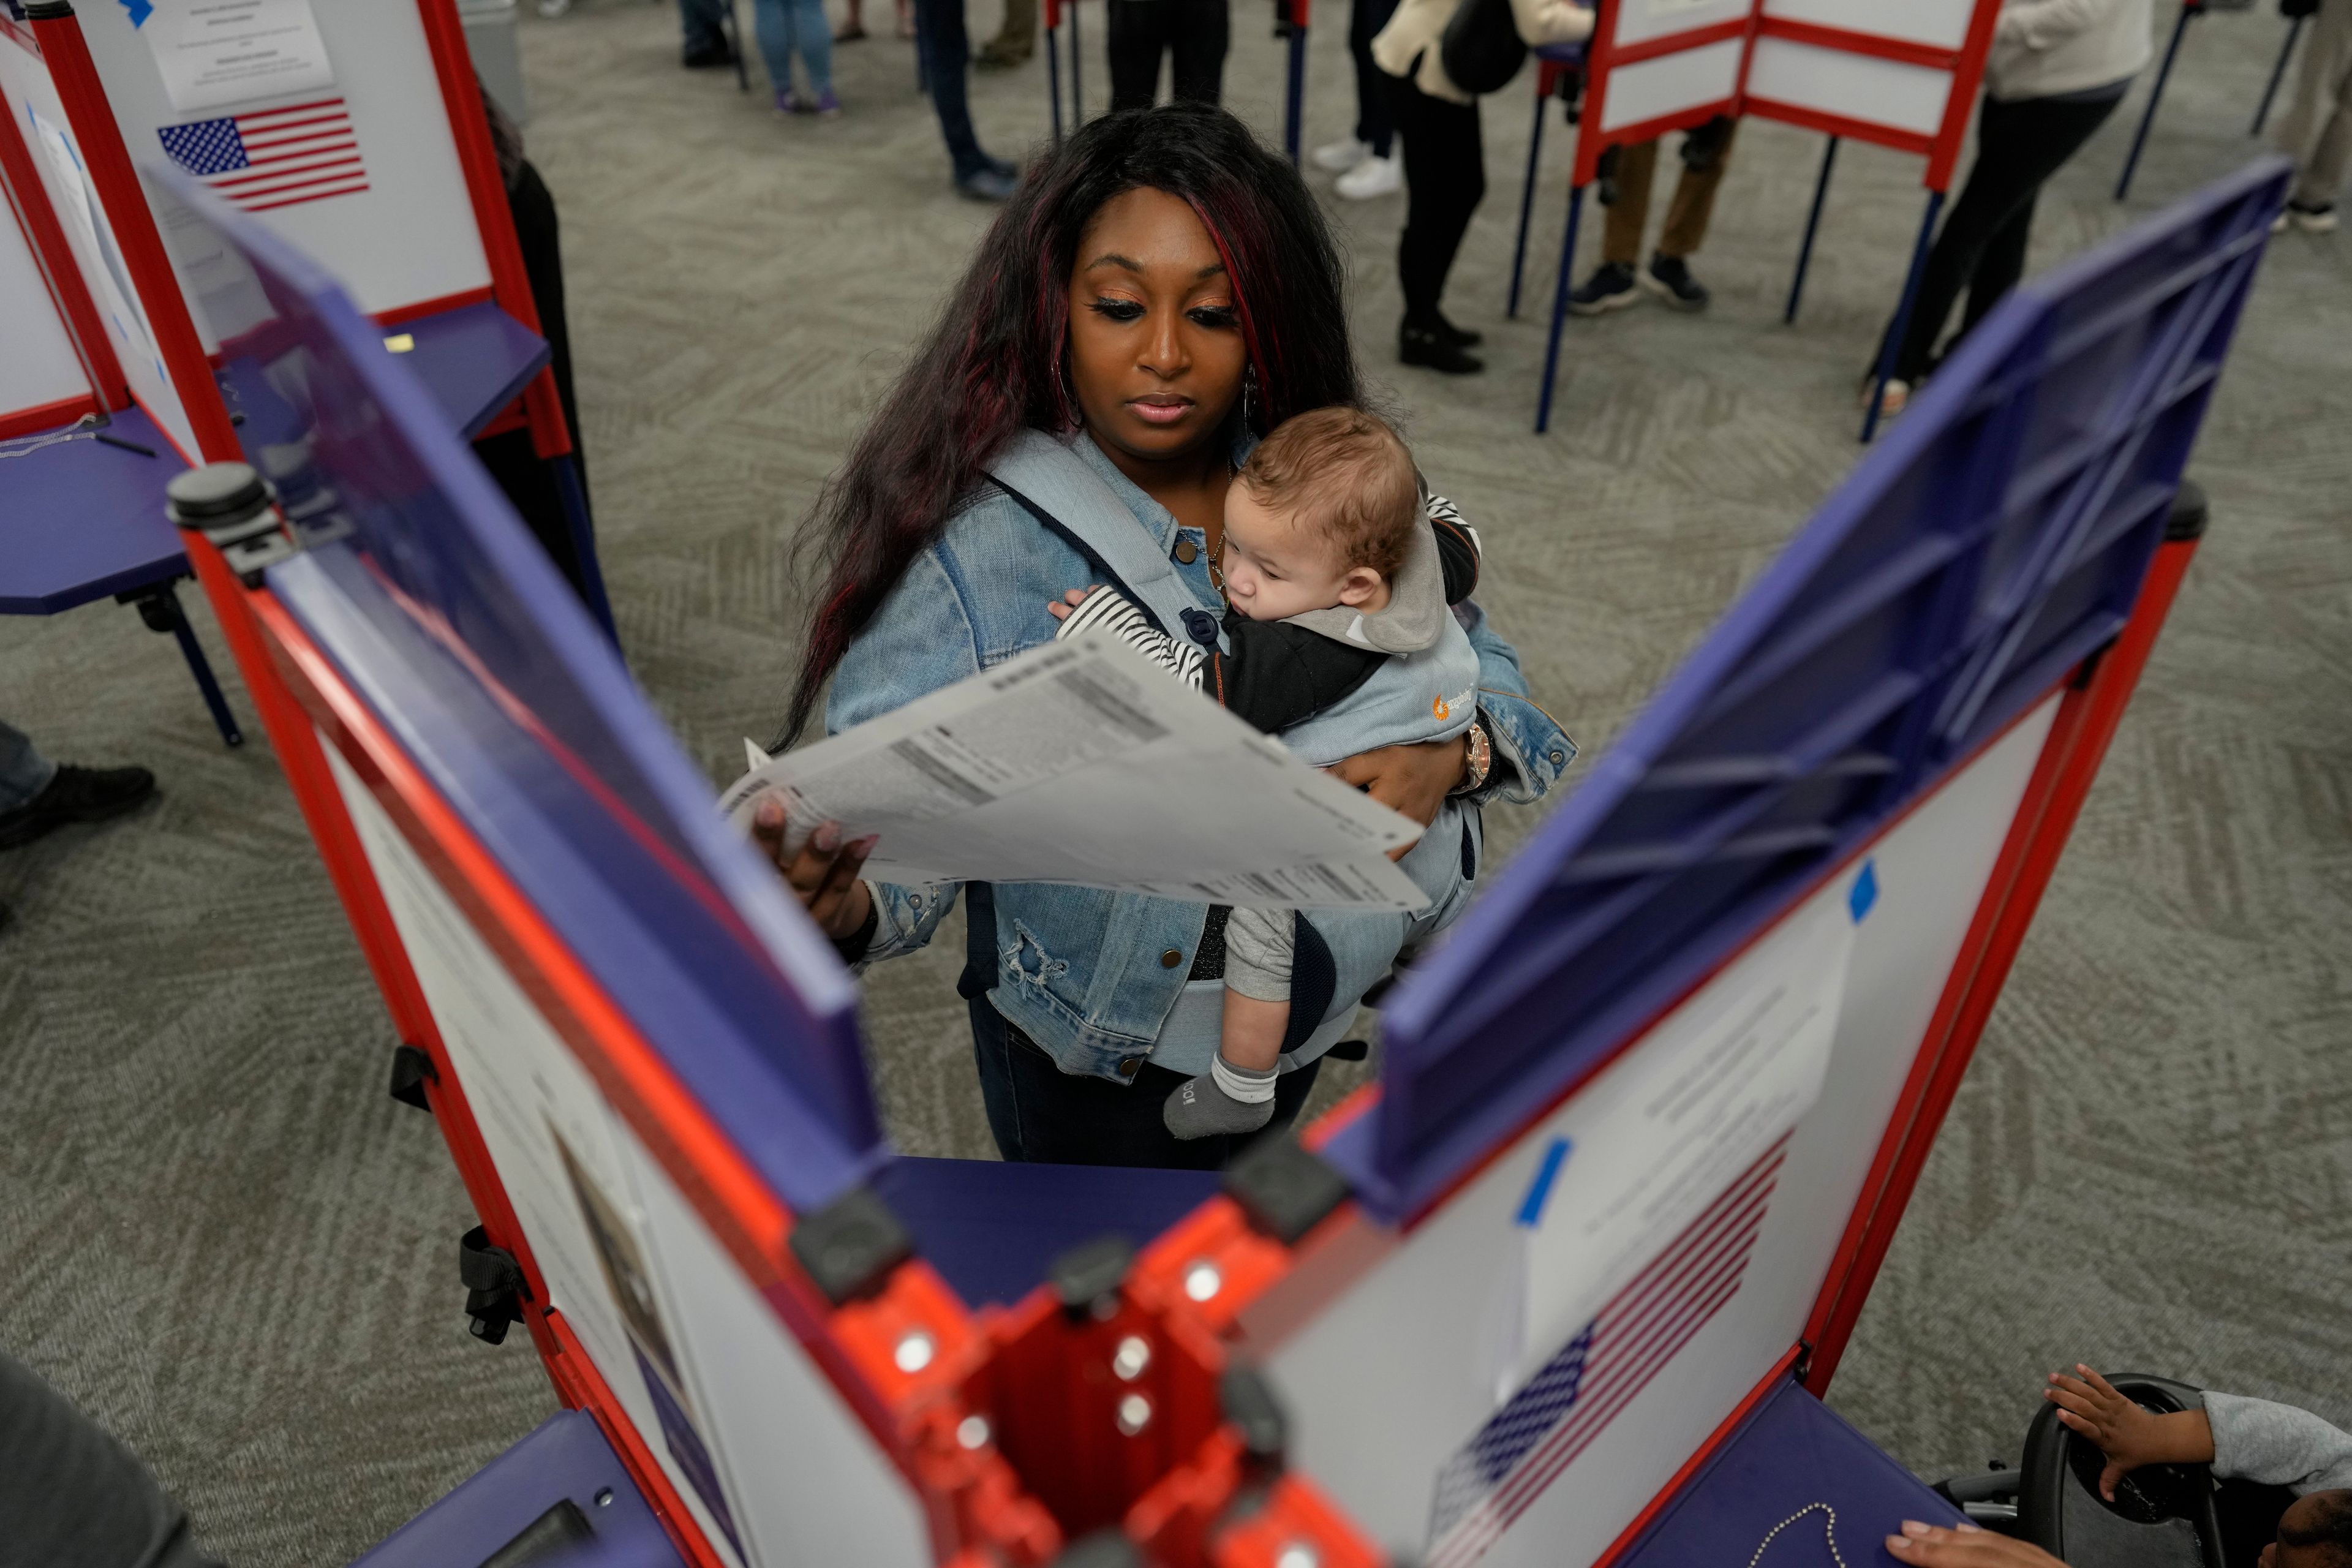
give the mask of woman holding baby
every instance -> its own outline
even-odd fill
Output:
[[[1515,653],[1467,599],[1451,610],[1458,559],[1418,542],[1474,540],[1442,500],[1413,500],[1411,548],[1342,542],[1356,508],[1254,506],[1281,489],[1265,462],[1235,482],[1261,438],[1299,415],[1361,406],[1338,257],[1318,209],[1294,170],[1222,110],[1185,103],[1100,118],[1038,161],[990,231],[942,317],[818,505],[814,537],[826,574],[788,725],[803,730],[829,679],[828,731],[860,722],[1053,638],[1070,619],[1119,618],[1175,671],[1219,697],[1225,672],[1255,692],[1279,689],[1279,721],[1226,704],[1431,831],[1400,862],[1432,900],[1422,912],[1253,914],[1234,932],[1254,975],[1274,962],[1281,1009],[1248,1015],[1250,1045],[1228,1027],[1226,910],[1096,889],[1040,884],[899,887],[861,879],[867,842],[843,843],[830,826],[787,846],[781,820],[754,826],[793,889],[851,963],[878,961],[922,947],[961,895],[969,933],[963,977],[989,1125],[1005,1158],[1081,1163],[1216,1166],[1256,1127],[1295,1117],[1366,989],[1460,911],[1477,871],[1479,801],[1540,797],[1574,752],[1566,735],[1527,696]],[[1344,416],[1354,473],[1408,460],[1373,420]],[[1370,653],[1328,645],[1364,606],[1404,631]],[[1072,592],[1098,584],[1133,596],[1071,616]],[[1441,695],[1452,679],[1476,686],[1467,710]],[[1385,721],[1333,723],[1369,702]],[[1441,692],[1431,719],[1413,680]]]

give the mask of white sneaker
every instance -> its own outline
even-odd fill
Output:
[[[1371,154],[1370,146],[1352,136],[1318,147],[1311,154],[1311,162],[1318,168],[1337,174],[1353,169]]]
[[[1393,154],[1385,158],[1369,157],[1334,182],[1334,189],[1340,197],[1351,200],[1367,200],[1396,193],[1402,188],[1402,159]]]

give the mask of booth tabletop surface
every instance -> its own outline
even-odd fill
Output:
[[[1683,1568],[1691,1564],[1722,1564],[1728,1568],[1824,1568],[1841,1561],[1850,1568],[1895,1563],[1883,1543],[1906,1519],[1948,1526],[1962,1522],[1961,1513],[1792,1380],[1770,1394],[1684,1487],[1622,1562],[1622,1568]]]
[[[152,458],[93,440],[79,439],[0,461],[0,614],[47,615],[184,573],[188,569],[180,541],[165,514],[165,486],[186,467],[171,444],[143,411],[134,407],[113,414],[108,435],[153,450]]]
[[[356,1562],[352,1568],[450,1568],[484,1563],[514,1548],[509,1561],[538,1563],[559,1558],[603,1568],[683,1568],[669,1538],[591,1415],[568,1410],[551,1417]]]
[[[545,340],[514,320],[494,302],[485,301],[399,323],[384,330],[387,340],[407,334],[415,344],[398,356],[423,384],[454,426],[469,440],[520,393],[549,361],[551,350]]]

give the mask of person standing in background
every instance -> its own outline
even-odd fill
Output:
[[[862,0],[846,0],[845,24],[832,36],[835,43],[845,43],[862,40],[869,37],[862,20]],[[894,0],[898,37],[910,40],[916,37],[911,0]]]
[[[973,200],[998,202],[1009,199],[1017,184],[1018,172],[1014,165],[987,154],[980,145],[970,115],[968,95],[970,56],[964,0],[915,0],[917,42],[923,66],[923,79],[931,98],[951,160],[953,183],[959,193]]]
[[[1222,74],[1230,42],[1229,0],[1108,0],[1108,54],[1112,83],[1111,111],[1151,107],[1156,100],[1162,56],[1171,57],[1172,98],[1214,105],[1221,101]]]
[[[68,824],[101,822],[136,808],[155,794],[153,774],[140,766],[97,770],[54,763],[41,753],[28,736],[0,720],[0,850],[26,845]],[[0,1398],[5,1398],[8,1363],[0,1356]],[[0,905],[0,927],[11,918],[6,905]],[[0,1548],[7,1539],[0,1531]]]
[[[1012,68],[1026,62],[1034,53],[1039,21],[1038,0],[1005,0],[1003,20],[996,37],[982,47],[974,58],[977,64],[989,68]]]
[[[2352,166],[2352,0],[2281,0],[2283,16],[2317,16],[2299,71],[2294,105],[2279,127],[2278,146],[2296,163],[2296,175],[2286,206],[2273,225],[2281,232],[2291,223],[2311,234],[2329,234],[2338,226],[2335,202]]]
[[[1334,192],[1347,200],[1365,200],[1391,194],[1403,186],[1402,162],[1394,151],[1395,134],[1388,82],[1372,57],[1371,41],[1393,15],[1398,0],[1351,0],[1349,47],[1354,68],[1358,109],[1355,129],[1348,138],[1317,148],[1310,156],[1318,167],[1336,174]]]
[[[755,0],[755,33],[771,78],[775,112],[781,117],[805,111],[826,117],[837,116],[842,110],[831,79],[832,35],[822,0]],[[807,79],[807,93],[795,92],[791,62],[797,52]]]
[[[2023,275],[2033,209],[2040,188],[2112,114],[2150,54],[2150,0],[2007,0],[2000,10],[1986,69],[1976,158],[1961,193],[1946,216],[1924,268],[1918,294],[1899,342],[1892,321],[1861,389],[1865,407],[1888,342],[1895,345],[1892,371],[1881,398],[1881,415],[1898,413],[1936,362],[1935,348],[1962,289],[1969,297],[1959,335],[1963,338]]]
[[[1691,275],[1685,260],[1703,245],[1716,194],[1727,164],[1738,121],[1720,117],[1686,132],[1681,151],[1684,166],[1649,268],[1636,274],[1656,163],[1657,138],[1615,149],[1614,197],[1608,202],[1601,267],[1570,296],[1569,310],[1579,315],[1596,315],[1633,303],[1646,288],[1672,309],[1696,312],[1707,307],[1710,292]]]
[[[1485,189],[1481,130],[1475,97],[1452,82],[1441,59],[1441,40],[1458,6],[1475,0],[1402,0],[1370,44],[1375,63],[1387,77],[1395,132],[1401,137],[1409,209],[1399,246],[1398,270],[1405,304],[1400,334],[1400,361],[1450,374],[1477,374],[1485,363],[1468,352],[1481,336],[1454,325],[1440,310],[1446,278]],[[1593,13],[1567,0],[1511,0],[1514,24],[1522,40],[1532,46],[1578,41],[1591,35]]]
[[[677,0],[683,34],[681,65],[688,69],[730,68],[736,61],[721,23],[725,0]]]

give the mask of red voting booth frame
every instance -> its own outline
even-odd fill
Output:
[[[1961,45],[1954,48],[1768,14],[1764,0],[1756,0],[1746,16],[1628,43],[1616,40],[1624,0],[1601,0],[1592,42],[1586,52],[1586,86],[1535,428],[1538,435],[1548,430],[1584,191],[1598,176],[1600,159],[1611,147],[1641,143],[1675,130],[1690,131],[1717,117],[1773,119],[1828,136],[1783,319],[1793,323],[1839,143],[1846,138],[1925,157],[1923,184],[1930,192],[1861,436],[1866,443],[1874,432],[1893,350],[1907,321],[1936,225],[1968,128],[1998,16],[1998,0],[1976,0]],[[1750,93],[1749,70],[1759,39],[1774,39],[1948,73],[1951,85],[1937,131],[1932,135]],[[1620,68],[1734,40],[1742,51],[1731,95],[1603,131],[1612,77]],[[1537,89],[1538,108],[1556,89],[1565,63],[1540,59]],[[1519,269],[1515,258],[1509,310],[1517,312]],[[1534,189],[1531,150],[1528,196]]]
[[[1255,1333],[1318,1313],[1401,1240],[1349,1202],[1288,1246],[1254,1226],[1232,1198],[1208,1200],[1139,1252],[1111,1315],[1075,1319],[1043,1284],[1015,1306],[971,1311],[919,1257],[897,1266],[874,1293],[836,1307],[802,1269],[788,1244],[795,1221],[317,645],[268,589],[240,586],[209,544],[190,539],[207,587],[242,601],[240,657],[265,699],[262,711],[401,1037],[433,1064],[424,1089],[490,1242],[514,1256],[523,1280],[524,1319],[564,1405],[592,1412],[688,1561],[709,1568],[724,1563],[550,1300],[318,742],[323,735],[411,844],[923,1502],[936,1559],[961,1568],[1048,1563],[1066,1542],[1064,1526],[1093,1499],[1158,1563],[1267,1568],[1302,1542],[1335,1568],[1372,1568],[1386,1558],[1310,1480],[1258,1467],[1218,1402],[1225,1334],[1246,1310]],[[2120,637],[2062,681],[2052,727],[1802,1335],[1599,1560],[1618,1559],[1753,1406],[1792,1371],[1818,1394],[1832,1376],[1925,1160],[2185,574],[2194,540],[2160,546]],[[1121,1388],[1083,1374],[1136,1333],[1151,1343],[1165,1436],[1148,1465],[1095,1456]],[[1019,1474],[994,1443],[968,1448],[957,1434],[965,1415],[1017,1383],[1030,1445],[1062,1456],[1054,1475]],[[1313,1148],[1371,1108],[1380,1091],[1368,1086],[1307,1131]],[[937,1346],[927,1364],[904,1370],[893,1349],[917,1332]],[[1471,1169],[1406,1224],[1405,1231],[1434,1215],[1478,1173]],[[1234,1522],[1224,1516],[1237,1494],[1264,1487],[1265,1506]],[[1186,1287],[1205,1262],[1223,1282],[1205,1302]],[[1531,1128],[1607,1063],[1525,1114]],[[1897,816],[1822,879],[1836,878],[1905,818]]]

